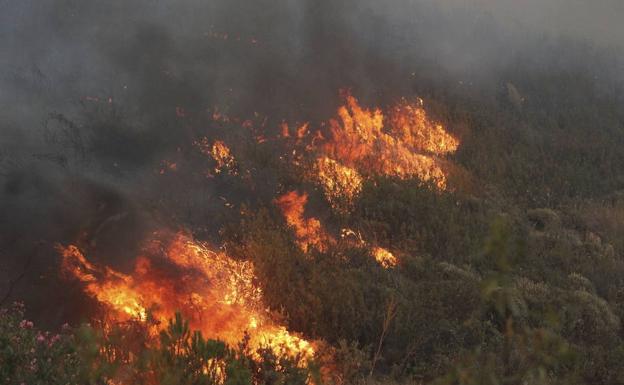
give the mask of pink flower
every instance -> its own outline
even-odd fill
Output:
[[[21,329],[29,329],[33,327],[34,326],[32,322],[27,320],[22,320],[19,325]]]
[[[49,342],[49,346],[51,346],[53,345],[60,340],[61,337],[58,333],[51,338]]]
[[[42,343],[46,341],[46,340],[45,336],[39,333],[36,338],[37,342]]]

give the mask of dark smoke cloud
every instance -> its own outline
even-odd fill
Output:
[[[223,130],[208,118],[214,107],[235,116],[252,116],[255,111],[270,117],[269,126],[285,119],[292,121],[323,120],[332,115],[339,100],[337,89],[348,86],[367,103],[384,104],[398,97],[460,81],[472,85],[465,97],[497,91],[506,73],[518,67],[563,71],[577,67],[595,71],[605,85],[622,79],[621,57],[624,39],[624,8],[619,0],[590,1],[400,0],[393,1],[179,0],[90,1],[78,0],[0,0],[0,258],[0,298],[12,287],[11,298],[23,298],[38,304],[47,319],[60,320],[73,311],[69,294],[61,294],[44,307],[41,293],[59,285],[54,279],[57,261],[54,243],[79,240],[94,247],[95,256],[126,267],[136,252],[137,240],[163,220],[179,220],[183,226],[202,227],[217,213],[218,187],[197,183],[191,174],[171,183],[157,172],[162,160],[179,157],[197,135]],[[176,107],[192,118],[179,119]],[[171,211],[162,215],[163,205]]]

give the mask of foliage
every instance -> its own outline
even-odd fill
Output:
[[[316,370],[301,357],[297,356],[278,355],[268,348],[263,348],[253,351],[248,344],[248,338],[244,338],[238,346],[233,348],[218,340],[205,339],[199,331],[191,331],[187,322],[178,313],[156,340],[150,337],[145,325],[134,322],[109,326],[93,327],[87,324],[77,328],[65,327],[63,333],[54,335],[38,331],[30,321],[24,319],[23,307],[19,304],[10,309],[3,309],[0,315],[0,373],[3,384],[108,384],[112,383],[135,384],[244,385],[277,384],[291,385],[306,384]]]
[[[77,351],[73,335],[66,330],[59,334],[52,334],[35,329],[32,322],[24,318],[24,306],[16,302],[10,309],[0,309],[0,384],[55,384],[78,383],[84,379],[81,375],[80,367],[82,360]]]

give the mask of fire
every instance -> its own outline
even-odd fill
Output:
[[[433,122],[428,119],[426,112],[422,107],[422,100],[419,99],[418,104],[410,104],[405,99],[392,109],[389,118],[392,132],[407,146],[417,150],[423,151],[431,154],[442,155],[456,152],[459,145],[459,141],[445,131],[442,125]]]
[[[215,141],[210,150],[210,154],[216,162],[216,166],[214,170],[217,174],[222,172],[226,170],[230,173],[235,173],[235,169],[236,163],[235,158],[233,157],[229,148],[224,142],[220,141]]]
[[[220,339],[234,346],[249,332],[251,347],[269,346],[276,351],[313,357],[314,349],[309,342],[287,331],[285,327],[276,322],[263,305],[261,289],[254,284],[254,269],[251,262],[233,260],[222,252],[213,249],[182,234],[163,239],[156,238],[147,244],[144,255],[138,257],[132,274],[128,275],[89,262],[76,246],[59,247],[63,260],[62,266],[65,273],[83,283],[85,293],[99,301],[116,321],[137,320],[145,321],[152,320],[155,333],[167,325],[167,320],[172,318],[176,311],[180,311],[189,321],[191,327],[201,331],[208,337]]]
[[[342,212],[349,212],[362,189],[363,177],[354,169],[343,165],[334,160],[327,157],[319,157],[316,162],[316,166],[314,176],[318,184],[322,187],[325,196],[331,206]]]
[[[62,267],[66,273],[70,273],[85,284],[85,292],[101,302],[109,304],[127,318],[146,320],[147,309],[142,305],[142,296],[132,288],[133,282],[133,278],[127,275],[122,274],[108,268],[102,269],[95,266],[88,261],[76,246],[71,245],[60,250],[63,257]]]
[[[238,175],[237,164],[235,157],[232,154],[230,149],[223,141],[217,140],[211,143],[209,139],[204,137],[200,140],[195,141],[194,144],[202,154],[211,157],[215,162],[215,166],[213,170],[216,175],[225,172],[231,175]]]
[[[411,104],[404,100],[392,108],[387,118],[379,108],[370,110],[360,106],[356,98],[347,94],[345,98],[345,104],[338,109],[338,118],[329,120],[330,137],[318,147],[320,165],[325,163],[326,167],[319,167],[319,175],[317,179],[322,186],[330,203],[336,198],[331,195],[337,190],[334,185],[336,178],[323,177],[320,173],[331,174],[328,170],[331,161],[331,167],[341,171],[332,174],[354,175],[358,173],[366,176],[375,175],[384,175],[395,176],[403,179],[414,178],[432,182],[442,189],[446,188],[446,173],[437,157],[456,152],[460,142],[444,130],[443,126],[430,120],[422,106],[422,100]],[[349,182],[337,182],[351,187],[342,189],[347,200],[358,188],[361,178],[352,177]]]
[[[371,251],[375,259],[382,267],[387,268],[395,267],[398,263],[397,259],[391,252],[386,249],[379,247],[374,247]]]
[[[287,224],[293,228],[299,245],[304,252],[308,252],[312,247],[322,252],[327,250],[327,245],[333,242],[333,239],[326,233],[318,219],[314,218],[304,218],[305,209],[308,199],[307,193],[300,193],[296,191],[292,191],[283,195],[275,200],[276,205],[281,209]]]
[[[305,254],[313,248],[321,252],[327,251],[328,246],[337,242],[324,229],[320,221],[315,218],[304,218],[304,212],[308,197],[306,193],[300,193],[296,191],[292,191],[283,195],[275,201],[276,205],[281,209],[288,225],[294,229],[298,244]],[[369,252],[382,267],[386,269],[394,267],[399,263],[397,259],[389,250],[379,247],[373,247],[360,236],[362,235],[350,229],[344,228],[340,237],[344,240],[354,239],[357,247],[362,247],[369,248]]]
[[[249,332],[252,347],[268,346],[310,356],[314,353],[312,345],[307,341],[291,333],[268,312],[263,304],[262,291],[254,282],[254,265],[248,261],[235,260],[223,253],[182,234],[170,235],[159,234],[144,246],[144,252],[137,257],[133,272],[128,274],[90,262],[76,246],[68,246],[60,249],[63,259],[63,271],[83,283],[85,292],[103,305],[116,320],[141,320],[153,326],[155,333],[163,327],[177,310],[189,320],[191,326],[208,336],[235,345]],[[431,120],[424,109],[422,100],[411,102],[403,100],[384,112],[380,108],[363,108],[355,97],[346,93],[344,105],[338,109],[336,118],[328,121],[323,132],[311,128],[308,122],[292,128],[282,121],[279,138],[293,146],[292,159],[297,164],[313,165],[306,169],[306,178],[320,187],[327,201],[336,212],[346,214],[352,211],[361,193],[366,179],[378,175],[387,175],[405,179],[416,178],[433,183],[441,189],[447,189],[447,177],[443,157],[457,151],[460,142],[445,130],[442,125]],[[324,229],[319,219],[305,215],[308,193],[294,190],[277,197],[274,202],[281,210],[287,223],[294,231],[298,245],[305,254],[313,250],[325,252],[338,241]],[[238,175],[238,164],[229,147],[223,141],[204,138],[195,144],[201,152],[215,160],[214,174]],[[391,251],[365,242],[361,235],[350,230],[345,240],[355,233],[358,247],[368,248],[371,256],[384,268],[396,267],[399,261]],[[258,121],[261,128],[267,123],[258,113],[253,121],[231,118],[215,110],[212,118],[223,123],[236,122],[249,129],[259,144],[269,140],[255,126]],[[166,163],[167,169],[173,171],[178,167],[175,163]],[[304,161],[304,153],[312,153],[312,162]]]
[[[337,117],[322,125],[327,130],[312,130],[307,122],[292,130],[284,120],[280,125],[281,134],[277,136],[293,147],[291,162],[296,167],[304,166],[304,174],[307,181],[314,183],[321,189],[327,201],[335,213],[346,215],[353,211],[367,179],[379,175],[391,176],[406,179],[416,178],[431,183],[441,190],[447,189],[447,174],[452,166],[444,157],[457,151],[460,141],[446,131],[442,125],[429,118],[421,98],[411,102],[404,98],[385,112],[378,108],[367,109],[361,106],[356,98],[345,92],[344,104],[337,109]],[[318,219],[304,216],[308,197],[306,193],[291,191],[276,199],[275,203],[281,210],[289,226],[293,228],[300,248],[306,253],[312,249],[324,252],[337,241],[327,233]],[[352,240],[351,234],[357,234],[355,246],[368,248],[371,256],[385,269],[397,266],[398,260],[389,250],[369,244],[358,234],[351,230],[341,235],[344,241]],[[312,161],[305,161],[302,153],[312,153]]]

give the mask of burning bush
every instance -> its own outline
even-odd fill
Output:
[[[40,331],[29,321],[24,318],[24,307],[16,304],[12,309],[0,309],[0,384],[91,384],[218,385],[228,384],[255,385],[275,383],[308,384],[313,377],[318,378],[318,372],[311,369],[303,355],[294,356],[275,353],[275,349],[268,347],[252,348],[249,344],[249,336],[245,336],[236,346],[231,347],[218,340],[205,339],[199,331],[191,331],[189,324],[178,312],[157,337],[151,335],[142,323],[129,322],[95,326],[85,325],[78,328],[65,327],[62,333],[56,334]]]
[[[282,326],[275,322],[263,306],[260,289],[254,284],[254,268],[251,262],[233,260],[221,251],[214,251],[207,246],[182,234],[169,235],[165,234],[149,241],[145,249],[145,255],[138,258],[132,275],[123,274],[105,266],[98,266],[89,262],[76,246],[58,247],[63,256],[63,267],[68,276],[83,283],[87,294],[99,301],[114,321],[140,321],[153,328],[152,334],[157,334],[167,323],[176,311],[181,311],[190,321],[192,327],[216,338],[220,338],[231,344],[236,344],[246,332],[251,332],[249,343],[255,348],[272,345],[276,351],[293,354],[301,354],[310,358],[315,351],[309,342],[290,333]]]

